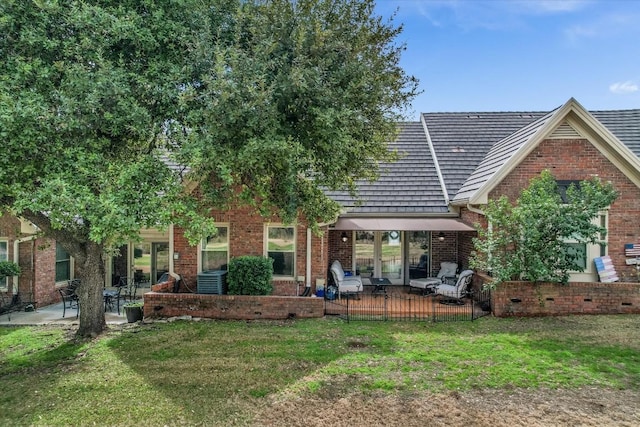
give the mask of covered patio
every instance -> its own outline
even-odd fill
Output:
[[[407,285],[411,279],[435,276],[442,262],[455,262],[461,268],[467,268],[472,245],[472,240],[476,233],[475,229],[456,217],[376,217],[352,216],[339,218],[330,231],[330,240],[329,263],[339,260],[346,270],[350,270],[366,279],[373,277],[388,279],[395,285]]]

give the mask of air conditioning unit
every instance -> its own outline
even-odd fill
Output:
[[[227,292],[226,277],[227,271],[221,270],[212,270],[208,271],[205,271],[197,275],[197,293],[202,294],[226,294]]]

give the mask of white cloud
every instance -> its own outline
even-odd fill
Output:
[[[573,12],[584,8],[592,2],[587,0],[521,0],[510,3],[521,8],[523,14],[532,13],[541,13],[543,14],[552,13]]]
[[[627,81],[625,82],[617,82],[610,85],[609,88],[610,91],[615,94],[625,94],[637,92],[639,89],[639,85],[631,81]]]

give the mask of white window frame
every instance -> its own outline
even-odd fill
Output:
[[[55,281],[56,285],[65,284],[70,280],[74,280],[74,276],[75,264],[74,259],[71,255],[67,253],[69,256],[69,279],[67,279],[59,281]],[[57,247],[58,243],[56,241],[55,253],[56,251],[54,262],[54,280],[56,273],[58,260],[57,257]]]
[[[263,243],[264,241],[263,253],[265,257],[269,257],[269,247],[268,249],[269,241],[269,230],[272,228],[289,228],[293,229],[293,250],[291,251],[293,254],[293,270],[291,275],[278,275],[274,273],[273,277],[279,279],[289,279],[294,280],[296,276],[296,265],[297,243],[297,227],[294,225],[288,225],[273,223],[275,224],[265,224],[264,231],[264,236]]]
[[[0,257],[0,261],[9,261],[9,240],[6,238],[0,238],[0,244],[5,243],[6,245],[6,253],[4,257]],[[5,277],[5,279],[1,281],[0,282],[0,291],[5,292],[9,291],[8,290],[8,283],[9,277]]]
[[[202,258],[203,252],[207,252],[206,247],[205,238],[202,238],[198,246],[198,272],[203,272],[203,260]],[[229,223],[221,223],[216,225],[217,228],[227,228],[227,260],[226,264],[229,265],[230,251],[230,232],[231,228]]]
[[[608,210],[606,210],[598,213],[597,217],[591,222],[602,226],[607,229],[607,234],[604,239],[600,235],[600,240],[605,243],[604,250],[602,245],[598,243],[594,244],[586,244],[586,267],[584,272],[570,271],[569,282],[580,282],[584,281],[589,282],[594,281],[598,281],[598,275],[594,263],[594,259],[608,254],[608,233],[609,229],[608,224]],[[566,240],[565,243],[578,243],[574,240]]]

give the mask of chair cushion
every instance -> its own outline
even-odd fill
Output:
[[[335,276],[335,280],[338,282],[342,282],[345,276],[344,271],[339,261],[338,262],[337,260],[332,263],[331,270],[334,274]]]
[[[457,263],[449,262],[442,262],[441,264],[441,268],[437,275],[437,277],[441,279],[444,277],[455,277],[458,266]]]
[[[411,288],[412,287],[417,288],[424,289],[428,286],[436,285],[441,283],[441,280],[437,278],[424,278],[420,279],[412,279],[409,284]]]

